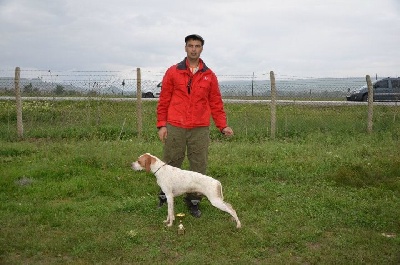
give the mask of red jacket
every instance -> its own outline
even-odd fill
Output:
[[[200,59],[199,70],[193,75],[188,66],[186,57],[182,62],[170,67],[166,72],[162,81],[162,87],[157,108],[157,127],[165,126],[168,123],[174,126],[188,129],[196,127],[210,126],[210,117],[212,117],[216,126],[220,131],[227,127],[226,114],[223,107],[222,97],[220,92],[217,78],[213,71],[206,66],[204,62]]]

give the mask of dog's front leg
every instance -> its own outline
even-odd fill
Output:
[[[166,195],[167,199],[168,211],[167,220],[166,218],[165,223],[167,223],[168,228],[169,227],[173,225],[173,222],[175,218],[174,211],[174,200],[173,196]]]

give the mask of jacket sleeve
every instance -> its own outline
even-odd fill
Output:
[[[226,113],[225,113],[221,94],[217,78],[213,72],[212,76],[211,89],[209,95],[209,100],[211,112],[212,117],[217,128],[221,131],[226,127],[228,126],[227,123]]]
[[[168,110],[172,95],[173,89],[173,83],[172,76],[173,66],[166,71],[162,81],[162,85],[159,99],[157,107],[157,120],[156,124],[157,128],[161,127],[166,126],[168,117]]]

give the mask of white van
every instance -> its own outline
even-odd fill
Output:
[[[155,87],[151,88],[147,88],[147,89],[142,91],[142,98],[158,98],[160,96],[162,84],[161,82]]]

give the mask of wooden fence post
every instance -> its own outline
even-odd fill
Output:
[[[15,72],[15,77],[14,81],[15,89],[16,105],[17,117],[17,134],[19,139],[23,139],[23,129],[22,110],[22,103],[20,87],[20,67],[16,67]]]
[[[374,96],[372,83],[369,75],[366,75],[366,79],[368,88],[368,118],[367,131],[368,133],[372,133],[373,127],[373,96]]]
[[[138,137],[141,138],[142,134],[142,117],[143,113],[142,108],[142,103],[141,76],[141,69],[139,68],[137,68],[137,121]]]
[[[271,139],[275,139],[276,133],[276,97],[277,95],[276,90],[276,86],[274,72],[270,70],[271,93]]]

